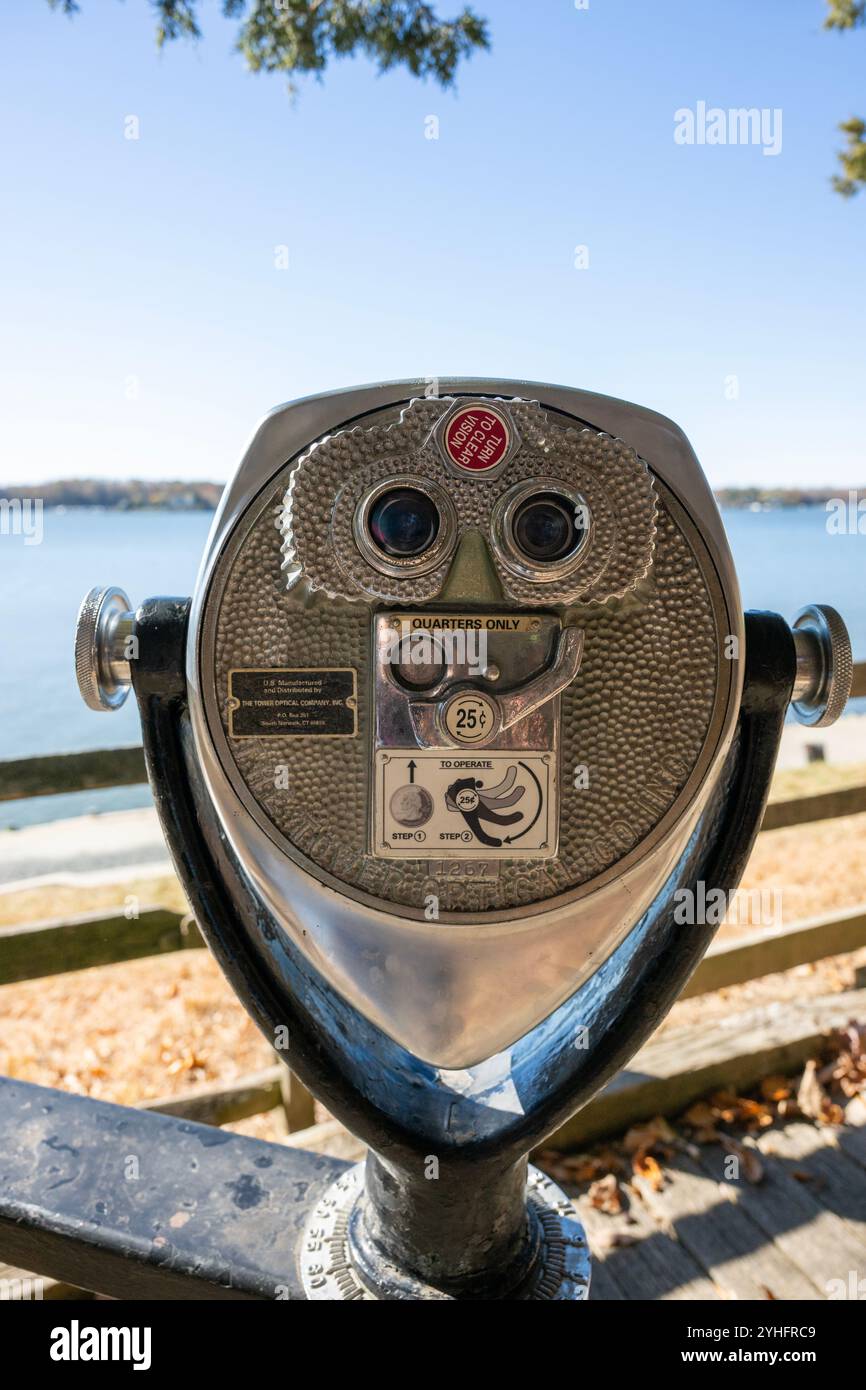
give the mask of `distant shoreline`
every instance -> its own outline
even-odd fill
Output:
[[[144,480],[115,481],[99,479],[74,479],[44,483],[33,488],[22,485],[0,487],[0,499],[38,501],[48,508],[83,508],[126,511],[150,510],[193,511],[214,511],[219,502],[225,485],[212,482],[189,482],[173,480],[148,481]]]
[[[21,485],[0,487],[0,500],[39,500],[48,508],[83,508],[124,511],[152,510],[186,512],[216,510],[225,485],[211,482],[157,481],[133,480],[122,482],[93,479],[89,480],[65,480],[38,485],[35,489]],[[752,487],[728,487],[714,490],[719,507],[763,512],[773,510],[824,507],[832,499],[841,499],[847,504],[851,496],[866,498],[866,489],[839,488],[791,489]]]
[[[855,513],[859,497],[866,498],[866,488],[837,487],[814,489],[785,489],[750,487],[736,488],[718,488],[714,493],[718,505],[723,508],[759,511],[807,508],[827,508],[828,503],[841,501],[847,507],[853,497]]]

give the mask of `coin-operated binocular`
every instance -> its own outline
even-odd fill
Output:
[[[718,920],[680,925],[682,890],[735,889],[760,824],[788,704],[810,723],[831,722],[845,705],[853,671],[846,629],[832,608],[806,608],[792,626],[775,614],[742,612],[732,560],[712,494],[683,432],[653,411],[580,391],[532,383],[450,379],[430,399],[419,381],[379,385],[301,400],[267,416],[222,497],[192,599],[147,599],[135,612],[118,589],[92,590],[80,614],[76,665],[84,699],[94,708],[116,708],[131,683],[139,703],[149,778],[173,860],[202,930],[237,994],[270,1041],[288,1035],[288,1064],[329,1110],[369,1145],[369,1156],[313,1208],[296,1256],[308,1298],[585,1298],[590,1274],[586,1241],[570,1201],[527,1163],[527,1155],[620,1069],[663,1018],[708,945]]]

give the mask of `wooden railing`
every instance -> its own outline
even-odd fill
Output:
[[[198,949],[205,945],[192,917],[157,905],[141,907],[133,917],[122,911],[91,913],[0,930],[0,985],[181,950]],[[850,910],[754,933],[734,941],[713,944],[682,993],[686,999],[866,946],[866,903]],[[148,1108],[218,1125],[284,1106],[290,1132],[313,1124],[313,1099],[279,1058],[272,1067],[226,1086],[212,1086],[147,1103]],[[138,746],[0,762],[0,801],[142,783],[145,779],[143,752]],[[762,832],[866,812],[866,785],[770,802],[762,824]],[[866,663],[859,664],[860,686],[856,693],[866,693]]]
[[[142,783],[146,781],[144,754],[140,745],[110,749],[40,756],[0,762],[0,802],[40,796],[95,790]]]
[[[154,905],[138,907],[133,915],[124,910],[91,913],[0,929],[0,985],[206,946],[192,916]],[[220,1126],[282,1106],[290,1133],[303,1129],[314,1123],[314,1099],[276,1054],[273,1066],[228,1085],[215,1085],[144,1103],[144,1108]],[[48,795],[63,794],[141,784],[147,780],[142,747],[138,746],[0,761],[0,802]]]

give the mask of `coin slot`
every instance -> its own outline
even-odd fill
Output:
[[[400,640],[395,659],[391,662],[391,672],[396,682],[413,693],[432,690],[441,683],[447,671],[448,666],[441,644],[427,634],[411,634]]]

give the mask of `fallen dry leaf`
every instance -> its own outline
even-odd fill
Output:
[[[683,1121],[694,1128],[711,1128],[715,1125],[716,1113],[707,1100],[700,1100],[689,1107],[682,1117]]]
[[[788,1099],[792,1093],[792,1084],[786,1077],[772,1075],[763,1079],[760,1085],[761,1094],[764,1099],[777,1104],[782,1101]]]
[[[564,1157],[562,1165],[568,1175],[571,1182],[577,1183],[593,1181],[607,1173],[608,1169],[597,1157],[585,1153],[576,1155]]]
[[[719,1142],[725,1148],[726,1152],[736,1157],[739,1163],[739,1176],[755,1186],[763,1181],[764,1173],[764,1167],[760,1156],[757,1150],[741,1143],[730,1135],[719,1133]]]
[[[738,1098],[735,1114],[737,1120],[749,1128],[765,1128],[771,1126],[774,1120],[774,1114],[765,1103],[747,1098]]]
[[[623,1197],[617,1178],[613,1173],[592,1183],[587,1194],[591,1205],[596,1209],[608,1215],[620,1215],[623,1210]]]
[[[550,1175],[554,1180],[574,1184],[590,1182],[605,1176],[613,1170],[621,1171],[624,1165],[622,1160],[612,1149],[594,1153],[565,1154],[555,1150],[542,1150],[536,1158],[537,1165]]]
[[[623,1145],[627,1154],[633,1154],[643,1150],[650,1150],[657,1144],[670,1145],[675,1144],[676,1138],[675,1133],[666,1119],[661,1116],[657,1116],[648,1122],[635,1126],[628,1130],[623,1140]]]
[[[803,1169],[792,1169],[790,1173],[791,1178],[799,1182],[809,1184],[819,1191],[826,1186],[826,1179],[822,1176]]]
[[[803,1114],[812,1119],[818,1120],[822,1118],[826,1095],[818,1077],[818,1067],[815,1059],[811,1059],[806,1063],[797,1093],[797,1103]]]
[[[654,1192],[660,1192],[664,1186],[665,1180],[663,1171],[655,1157],[646,1150],[640,1150],[633,1158],[633,1168],[635,1175],[646,1181]]]

